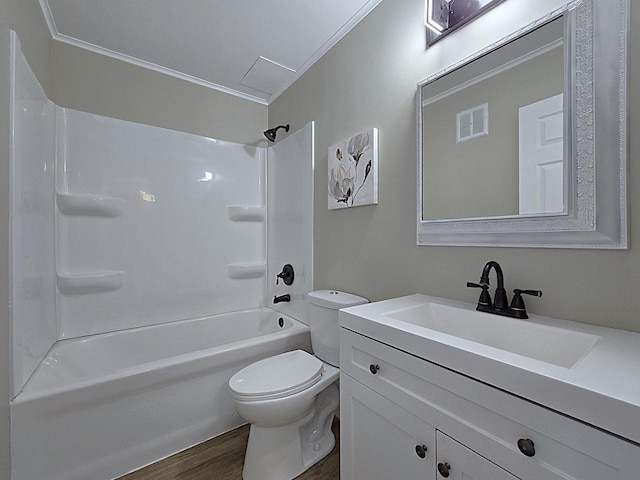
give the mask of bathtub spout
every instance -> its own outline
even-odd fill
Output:
[[[283,294],[285,295],[278,296],[274,296],[274,298],[273,303],[276,304],[282,302],[290,302],[291,300],[290,294]]]

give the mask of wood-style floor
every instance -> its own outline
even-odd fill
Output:
[[[242,469],[249,429],[247,425],[167,458],[132,473],[126,475],[117,480],[242,480]],[[336,437],[336,446],[330,454],[307,471],[298,477],[297,480],[339,480],[339,423],[335,420],[332,429]]]

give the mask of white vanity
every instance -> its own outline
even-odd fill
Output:
[[[531,315],[530,320],[517,320],[475,311],[475,305],[422,295],[413,295],[341,310],[341,480],[441,479],[508,480],[638,480],[640,476],[640,334]]]

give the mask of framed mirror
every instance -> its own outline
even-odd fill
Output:
[[[418,84],[418,165],[417,244],[424,245],[493,246],[628,249],[627,214],[627,138],[626,85],[628,0],[605,2],[573,1],[522,29]]]

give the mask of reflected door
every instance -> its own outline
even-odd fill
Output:
[[[564,186],[563,93],[523,107],[519,108],[519,214],[560,213],[564,211]]]

